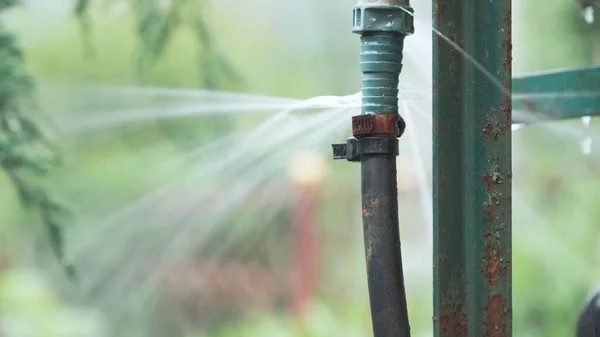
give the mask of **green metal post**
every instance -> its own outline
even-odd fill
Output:
[[[434,90],[433,97],[434,228],[434,336],[457,336],[512,336],[511,245],[511,83],[511,0],[434,0],[434,25],[496,77],[497,81],[490,79],[459,52],[438,36],[434,36],[433,43]],[[500,90],[498,82],[506,89]]]

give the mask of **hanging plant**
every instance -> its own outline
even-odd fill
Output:
[[[137,74],[140,81],[145,82],[149,70],[162,56],[172,38],[177,31],[184,28],[192,29],[199,46],[199,52],[197,58],[201,74],[200,82],[205,89],[216,89],[220,80],[229,80],[240,83],[242,79],[227,56],[221,51],[212,32],[206,23],[207,1],[199,0],[102,0],[107,5],[120,1],[127,1],[130,9],[135,14],[139,44],[136,62]],[[79,21],[85,36],[90,40],[90,10],[91,0],[76,0],[75,14]],[[89,46],[86,50],[93,50]],[[86,43],[87,47],[91,43]]]
[[[207,0],[98,0],[100,5],[108,6],[118,3],[126,3],[134,14],[139,42],[135,58],[135,69],[138,82],[143,84],[148,82],[148,77],[153,66],[160,60],[176,33],[182,29],[187,29],[193,32],[198,45],[197,64],[199,72],[199,83],[202,88],[212,90],[218,89],[223,82],[242,84],[243,80],[227,56],[219,47],[216,39],[207,22],[207,16],[209,9]],[[189,146],[197,146],[198,137],[204,140],[222,136],[230,131],[231,125],[230,116],[222,115],[218,116],[203,117],[201,125],[193,123],[184,126],[180,122],[175,125],[169,121],[157,121],[158,127],[166,136],[187,150]],[[79,21],[85,38],[84,47],[87,55],[93,55],[94,51],[92,46],[90,30],[91,24],[90,14],[92,0],[76,0],[75,14]],[[198,132],[201,127],[207,131]]]
[[[18,44],[16,36],[0,23],[0,165],[15,187],[19,195],[21,204],[27,209],[38,213],[47,231],[53,253],[62,262],[70,276],[75,276],[73,267],[64,262],[62,226],[68,214],[65,208],[50,196],[49,192],[38,183],[36,178],[45,175],[60,163],[60,155],[58,151],[44,135],[38,123],[38,117],[35,113],[36,109],[33,103],[34,81],[26,69],[22,50]],[[19,0],[1,0],[0,5],[0,13],[20,4]]]

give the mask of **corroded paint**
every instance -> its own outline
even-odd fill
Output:
[[[493,288],[498,285],[501,279],[505,278],[507,271],[506,259],[505,261],[502,256],[506,256],[505,252],[501,252],[498,247],[497,243],[494,243],[494,239],[492,234],[484,234],[483,239],[485,242],[485,246],[484,267],[482,271],[486,279]]]
[[[362,216],[366,218],[370,216],[370,214],[365,206],[363,204],[362,209]]]
[[[440,325],[443,332],[444,333],[449,336],[454,336],[458,337],[467,336],[467,318],[465,314],[460,310],[460,306],[458,306],[455,311],[450,314],[444,315],[440,317]]]
[[[507,302],[501,294],[496,294],[489,297],[485,306],[485,337],[503,337],[511,334],[506,323],[506,318],[509,314],[511,310],[507,308]]]
[[[440,20],[446,9],[446,4],[442,4],[438,3],[435,6],[435,14],[437,19]]]
[[[512,56],[510,0],[479,1],[475,0],[434,0],[434,26],[468,53],[469,59],[446,43],[439,44],[434,41],[434,114],[433,118],[434,148],[434,318],[434,336],[441,337],[508,337],[512,335],[511,293],[511,126],[512,122],[511,81]],[[493,81],[479,68],[483,68],[496,77]],[[481,62],[476,68],[470,58]]]
[[[352,116],[352,128],[353,136],[357,137],[361,137],[379,135],[383,135],[400,136],[400,130],[398,126],[400,116],[397,114],[362,114],[364,115]]]

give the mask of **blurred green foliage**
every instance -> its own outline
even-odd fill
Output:
[[[35,108],[32,103],[34,86],[33,80],[27,70],[23,55],[15,34],[9,31],[4,25],[0,25],[0,164],[18,192],[22,205],[38,212],[47,230],[55,256],[60,260],[64,258],[63,245],[63,236],[61,227],[65,220],[66,211],[58,202],[51,198],[46,190],[40,187],[34,177],[45,175],[59,163],[59,157],[55,147],[47,140],[41,130],[39,118],[35,113]],[[5,1],[0,4],[0,11],[5,11],[14,6],[19,5],[19,1]],[[73,270],[71,266],[67,266],[67,272],[73,276]]]
[[[57,337],[96,337],[105,336],[101,317],[90,311],[66,305],[53,288],[51,283],[34,270],[20,269],[16,268],[3,272],[0,276],[0,314],[3,323],[0,329],[2,336],[9,337],[34,336]]]
[[[344,307],[334,308],[324,303],[316,301],[306,316],[302,318],[294,318],[286,316],[266,316],[252,317],[246,321],[234,326],[225,327],[218,331],[207,333],[203,332],[192,334],[185,337],[228,337],[251,336],[294,337],[326,337],[333,336],[362,337],[370,328],[368,307],[361,303]]]

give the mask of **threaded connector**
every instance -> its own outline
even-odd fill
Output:
[[[414,33],[414,24],[413,15],[414,11],[411,6],[391,5],[372,3],[358,5],[353,7],[353,32],[363,35],[370,32],[375,33],[386,32],[404,35],[410,35]]]
[[[354,137],[348,138],[346,142],[332,145],[334,159],[346,159],[350,161],[360,161],[363,155],[398,155],[398,139],[403,133],[406,125],[398,112],[398,93],[399,75],[402,69],[404,38],[409,35],[414,33],[413,16],[413,10],[408,4],[408,0],[388,0],[388,4],[383,4],[374,0],[365,0],[353,8],[353,32],[361,35],[360,69],[363,74],[362,87],[362,115],[353,117],[352,125]]]
[[[373,4],[357,5],[353,9],[353,32],[361,35],[361,45],[360,66],[363,74],[362,87],[362,114],[398,114],[398,93],[399,75],[402,70],[403,49],[405,36],[414,33],[413,8],[405,6]]]

